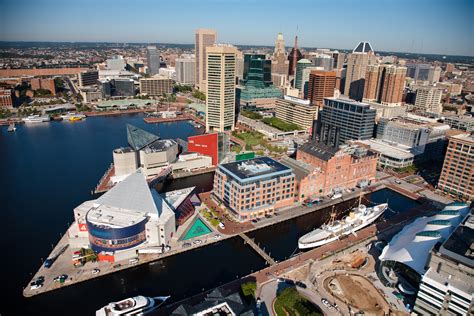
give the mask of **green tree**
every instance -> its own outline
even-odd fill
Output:
[[[241,285],[241,289],[244,296],[249,297],[255,297],[256,287],[256,283],[254,282],[246,282]]]

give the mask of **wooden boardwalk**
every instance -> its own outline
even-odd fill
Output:
[[[253,241],[253,240],[243,233],[239,233],[239,236],[243,239],[245,243],[249,244],[260,256],[264,258],[269,265],[272,266],[276,264],[276,261],[272,258],[271,258],[269,254],[268,254]]]

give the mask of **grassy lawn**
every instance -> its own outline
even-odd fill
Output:
[[[278,294],[276,299],[274,305],[275,310],[278,316],[285,316],[286,314],[293,315],[305,315],[318,316],[322,314],[319,308],[313,304],[299,293],[294,287],[290,287],[285,289]]]
[[[262,122],[283,131],[288,132],[288,131],[301,130],[301,128],[296,124],[286,122],[278,118],[274,117],[270,118],[266,118],[262,119]]]
[[[264,140],[264,135],[258,132],[242,132],[244,133],[239,133],[235,135],[238,138],[244,140],[247,145],[252,146],[259,144],[262,144]]]
[[[239,113],[246,117],[252,119],[256,120],[260,120],[262,119],[262,115],[256,112],[249,111],[245,110],[243,110]]]

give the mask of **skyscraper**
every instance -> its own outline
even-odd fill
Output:
[[[354,49],[352,53],[348,55],[348,58],[345,83],[344,94],[354,100],[361,101],[363,97],[364,90],[365,74],[367,66],[370,65],[375,64],[376,60],[373,50],[371,46],[368,42],[360,42]]]
[[[228,45],[215,45],[206,48],[206,96],[206,131],[221,131],[233,130],[235,125],[235,89],[236,59],[238,51],[235,47]]]
[[[405,86],[406,68],[393,65],[368,65],[366,71],[364,89],[364,95],[363,100],[377,102],[386,105],[390,105],[394,106],[401,105],[404,86]]]
[[[322,108],[324,104],[324,98],[334,96],[334,90],[336,86],[336,71],[329,71],[313,70],[310,74],[308,94],[311,104]]]
[[[281,91],[272,84],[271,71],[272,61],[265,58],[266,56],[262,54],[244,54],[243,78],[240,82],[241,87],[240,99],[242,105],[253,105],[264,104],[268,102],[273,103],[275,98],[281,97]]]
[[[442,94],[442,89],[431,86],[421,87],[416,90],[415,109],[422,112],[434,113],[438,114],[442,112],[442,106],[441,102]]]
[[[453,193],[461,197],[472,199],[474,198],[474,134],[459,134],[449,138],[449,145],[445,157],[442,170],[438,184],[438,188],[444,191],[444,192]]]
[[[291,51],[288,57],[289,63],[289,76],[293,76],[295,73],[296,65],[299,60],[303,58],[303,56],[302,54],[298,48],[298,38],[299,37],[295,36],[295,41],[294,46]]]
[[[277,38],[275,42],[275,47],[273,55],[271,59],[271,73],[283,75],[288,76],[289,66],[289,62],[286,51],[285,46],[284,38],[282,33],[278,33]]]
[[[158,74],[160,66],[160,55],[158,51],[156,46],[147,46],[147,63],[150,76],[151,75],[153,75]]]
[[[371,108],[368,104],[347,99],[333,98],[324,98],[324,108],[319,113],[316,129],[319,140],[329,146],[337,147],[349,140],[363,140],[370,139],[373,134],[375,123],[376,110]]]
[[[176,71],[176,81],[181,84],[189,85],[193,85],[195,82],[195,59],[193,58],[179,58],[174,62],[176,63],[175,67]]]
[[[207,70],[206,61],[206,48],[212,46],[216,43],[217,37],[217,33],[215,30],[205,29],[198,29],[195,33],[195,56],[196,60],[195,65],[196,68],[195,73],[196,78],[195,83],[198,89],[202,91],[206,91],[205,81],[206,79],[206,68]]]
[[[300,95],[301,93],[302,95],[304,86],[303,85],[303,70],[313,65],[312,64],[308,59],[300,59],[297,63],[296,67],[295,84],[295,88],[300,90]]]
[[[429,81],[429,83],[434,83],[439,82],[441,71],[441,67],[433,66],[429,64],[415,64],[411,63],[406,65],[407,69],[407,76],[416,80],[417,81]]]

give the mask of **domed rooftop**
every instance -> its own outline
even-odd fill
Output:
[[[304,64],[303,63],[307,64],[311,64],[311,61],[307,59],[301,59],[296,63],[300,64]]]

